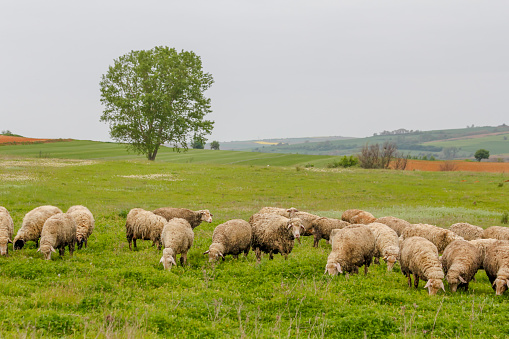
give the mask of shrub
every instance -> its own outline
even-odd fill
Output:
[[[385,169],[389,168],[391,161],[396,155],[397,147],[395,143],[386,141],[383,145],[375,144],[370,145],[366,144],[361,150],[361,152],[358,156],[358,160],[361,167],[367,169]]]
[[[508,212],[504,212],[502,215],[501,219],[501,223],[504,224],[508,224],[509,220],[509,214]]]
[[[358,158],[351,155],[352,156],[346,157],[348,156],[344,156],[338,161],[334,161],[331,163],[327,164],[328,169],[329,168],[337,168],[341,167],[346,168],[350,167],[355,166],[357,165],[359,161]]]
[[[453,161],[444,161],[439,167],[440,171],[453,171],[457,170],[457,163],[456,163]]]

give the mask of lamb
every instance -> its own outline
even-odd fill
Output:
[[[43,226],[46,220],[52,216],[59,213],[63,213],[59,208],[54,206],[47,205],[45,206],[40,206],[34,209],[27,213],[23,219],[21,228],[18,231],[13,241],[14,243],[14,250],[22,249],[27,241],[36,241],[36,247],[39,247],[39,240]]]
[[[331,231],[335,229],[341,229],[351,224],[342,220],[324,217],[322,217],[312,221],[311,225],[313,230],[314,240],[313,247],[318,247],[318,244],[321,239],[329,240],[330,238]]]
[[[405,239],[400,245],[400,263],[401,271],[408,279],[408,286],[412,287],[411,276],[413,273],[414,279],[414,287],[418,288],[419,279],[423,279],[427,282],[424,288],[428,288],[429,295],[435,295],[441,287],[445,292],[444,282],[443,284],[444,275],[438,253],[437,247],[430,240],[417,236],[413,236]]]
[[[482,238],[485,239],[509,240],[509,229],[508,227],[498,226],[492,226],[485,229],[482,234]]]
[[[187,261],[187,253],[193,243],[194,237],[194,232],[189,222],[182,218],[174,218],[169,221],[165,222],[161,235],[162,246],[164,246],[163,255],[160,260],[165,270],[170,270],[172,265],[177,265],[176,260],[176,255],[181,253],[180,262],[183,267]]]
[[[133,248],[137,249],[136,241],[137,239],[144,240],[152,240],[152,246],[158,243],[158,249],[161,249],[161,233],[166,222],[166,219],[149,211],[144,210],[140,208],[133,208],[128,214],[126,220],[126,237],[129,244],[129,249],[131,249],[132,251],[131,242],[135,243]]]
[[[290,219],[276,214],[272,214],[255,214],[250,219],[250,224],[252,228],[252,240],[251,245],[255,252],[258,264],[261,260],[261,252],[268,253],[271,260],[273,259],[273,254],[279,253],[287,259],[288,254],[291,253],[294,246],[294,239],[300,237],[300,230],[304,228],[302,221],[297,218]]]
[[[264,214],[271,213],[280,215],[289,218],[292,213],[299,212],[299,210],[293,207],[289,209],[280,208],[276,207],[264,207],[257,212],[259,214]]]
[[[441,261],[445,276],[448,282],[451,292],[456,292],[458,287],[463,287],[465,291],[467,291],[469,282],[473,279],[475,275],[480,268],[482,264],[479,248],[467,241],[461,240],[455,240],[447,246],[441,258]]]
[[[423,237],[427,239],[433,243],[438,249],[439,253],[443,253],[445,249],[452,241],[457,240],[464,240],[462,237],[449,230],[439,227],[433,225],[423,224],[416,224],[411,227],[406,227],[401,234],[400,241],[413,236],[418,236]]]
[[[397,233],[393,229],[388,226],[384,224],[375,222],[367,225],[373,233],[375,240],[375,251],[374,255],[375,259],[375,264],[379,264],[379,258],[382,257],[387,264],[387,270],[392,271],[393,267],[399,256],[399,239]]]
[[[468,241],[470,240],[481,239],[483,231],[484,231],[482,227],[472,225],[468,223],[455,223],[449,227],[449,229],[466,240]]]
[[[250,250],[252,235],[251,225],[247,221],[240,219],[233,219],[217,226],[214,230],[212,237],[212,243],[204,254],[208,254],[209,258],[209,262],[213,262],[217,261],[221,257],[224,261],[224,257],[230,253],[236,260],[239,254],[243,252],[246,258]]]
[[[331,254],[329,254],[324,274],[335,275],[345,272],[347,277],[351,273],[358,273],[358,268],[364,265],[364,272],[367,276],[368,268],[372,261],[375,250],[375,239],[373,233],[367,226],[363,225],[355,224],[336,231],[333,242]]]
[[[401,236],[402,231],[407,227],[411,226],[412,224],[405,220],[401,219],[391,216],[385,216],[387,217],[382,217],[375,220],[375,222],[381,223],[386,225],[393,229],[397,233],[398,237]]]
[[[56,251],[57,248],[61,257],[64,255],[66,245],[67,246],[72,257],[75,248],[76,240],[76,234],[77,226],[73,217],[67,213],[59,213],[52,216],[46,220],[42,228],[40,246],[37,251],[43,253],[46,260],[51,260],[51,253]]]
[[[483,264],[484,269],[494,290],[495,290],[496,295],[501,295],[508,289],[509,283],[509,241],[498,240],[488,247]]]
[[[164,217],[168,221],[174,218],[182,218],[187,220],[190,224],[193,229],[200,225],[203,220],[211,224],[213,215],[209,210],[203,210],[193,211],[189,209],[184,208],[180,208],[162,207],[164,208],[159,208],[153,211],[154,214]]]
[[[93,215],[87,207],[80,205],[76,205],[70,207],[67,211],[74,219],[76,223],[77,227],[77,244],[78,250],[82,248],[83,245],[87,246],[88,239],[94,230],[95,222]]]
[[[14,230],[14,226],[13,221],[8,211],[4,206],[0,206],[0,255],[8,256],[8,243],[12,243],[12,241]]]

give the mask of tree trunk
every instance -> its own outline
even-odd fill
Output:
[[[147,155],[148,160],[153,161],[155,160],[156,156],[158,151],[159,145],[156,145],[156,146],[153,152],[151,154],[150,151]]]

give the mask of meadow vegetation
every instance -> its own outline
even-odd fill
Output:
[[[198,150],[180,154],[161,152],[155,162],[129,156],[115,144],[107,144],[102,151],[87,149],[92,142],[68,142],[69,148],[49,143],[49,158],[37,158],[40,149],[25,145],[15,150],[6,146],[0,150],[0,204],[10,211],[17,231],[25,214],[37,206],[51,204],[66,210],[77,203],[87,206],[95,216],[96,226],[86,248],[45,262],[33,243],[0,259],[0,336],[7,338],[29,337],[112,338],[194,337],[271,338],[287,337],[334,338],[370,337],[464,337],[495,338],[509,336],[508,294],[496,297],[483,270],[478,273],[468,292],[444,293],[429,297],[422,281],[418,290],[409,289],[397,263],[392,273],[384,265],[371,267],[367,276],[362,275],[329,277],[323,271],[331,246],[322,241],[317,249],[312,247],[312,237],[304,237],[286,261],[279,254],[270,262],[266,256],[258,266],[252,251],[247,258],[232,259],[212,265],[203,254],[210,244],[214,226],[233,218],[247,219],[263,206],[294,207],[324,216],[339,217],[344,210],[352,208],[366,209],[377,217],[392,215],[415,223],[424,222],[446,227],[456,222],[466,222],[485,227],[499,224],[508,207],[508,185],[498,185],[508,179],[506,174],[346,169],[326,169],[327,158],[301,156],[273,158],[269,167],[261,154]],[[125,236],[125,217],[130,208],[139,207],[150,210],[163,206],[184,207],[196,210],[206,208],[214,214],[214,223],[201,225],[195,229],[195,241],[188,255],[188,266],[165,271],[159,262],[162,252],[150,246],[150,241],[139,241],[139,250],[130,252]],[[322,167],[305,167],[309,163],[320,163]]]

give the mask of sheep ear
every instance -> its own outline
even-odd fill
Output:
[[[428,288],[430,285],[430,281],[428,280],[424,287],[424,288]]]
[[[159,263],[163,263],[164,261],[164,256],[162,256],[159,262]]]
[[[508,280],[507,278],[506,283],[509,289],[509,278]]]
[[[41,250],[40,246],[37,250],[37,252],[40,252]]]
[[[441,287],[444,292],[445,292],[445,287],[443,281],[441,281]]]
[[[341,267],[339,263],[336,263],[336,267],[339,273],[343,273]]]
[[[172,264],[176,266],[177,264],[174,258],[172,257],[174,256],[170,256],[170,260],[172,263]]]
[[[289,230],[292,226],[293,228],[293,224],[291,223],[289,223],[287,227]]]
[[[328,268],[327,270],[327,266],[326,264],[324,275],[327,274]]]
[[[306,230],[304,226],[304,225],[301,224],[300,227],[302,227],[303,230]]]
[[[52,245],[51,248],[51,252],[57,253],[56,252],[56,251],[53,247]]]
[[[492,285],[493,286],[495,286],[496,282],[495,280]]]
[[[224,257],[224,255],[220,252],[219,253],[219,257],[220,255],[223,259]]]
[[[208,250],[203,253],[204,255],[209,254],[210,250]]]
[[[8,243],[12,243],[14,242],[10,239],[8,239]]]
[[[467,283],[464,278],[463,279],[460,275],[459,277],[459,279],[462,283],[466,284]]]

